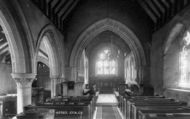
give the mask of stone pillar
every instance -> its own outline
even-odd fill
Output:
[[[23,73],[14,73],[13,72],[12,77],[16,82],[17,88],[17,113],[20,113],[24,111],[23,108],[24,110],[24,106],[32,104],[32,83],[36,75],[37,74]]]
[[[72,81],[76,81],[77,79],[77,67],[69,67],[65,68],[65,75],[67,80]]]
[[[68,96],[68,87],[66,86],[68,86],[67,83],[68,82],[62,82],[62,95],[64,96]]]
[[[56,95],[56,87],[58,78],[51,78],[51,98],[55,97]]]

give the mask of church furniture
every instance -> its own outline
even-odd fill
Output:
[[[53,111],[54,113],[51,114],[51,118],[53,114],[53,117],[56,119],[64,118],[67,119],[91,119],[93,115],[93,113],[95,109],[95,105],[96,97],[87,97],[80,96],[76,97],[63,97],[59,98],[51,99],[46,102],[41,104],[37,104],[36,106],[26,106],[25,108],[25,112],[32,110],[39,111],[45,109]]]
[[[135,102],[135,101],[133,102],[127,101],[127,109],[128,115],[126,115],[130,117],[127,117],[131,119],[132,118],[134,114],[136,117],[136,111],[137,113],[135,106],[184,106],[187,104],[183,102],[177,102],[170,100],[165,100],[165,102],[162,98],[162,100],[158,101],[160,100],[156,101],[150,101],[152,100],[146,101],[139,101]]]
[[[10,95],[0,96],[0,108],[1,106],[0,112],[0,116],[3,117],[12,117],[16,115],[17,113],[17,103],[16,105],[17,100],[17,96],[14,94],[15,95]]]
[[[166,110],[168,109],[158,110],[154,109],[156,110],[143,110],[139,111],[138,119],[172,119],[170,118],[175,119],[183,119],[183,118],[185,119],[190,118],[190,109],[185,109],[186,108],[182,109],[172,109]]]
[[[167,106],[163,105],[156,105],[158,106],[152,105],[148,105],[150,106],[137,106],[133,107],[135,108],[133,111],[132,119],[142,119],[138,117],[140,116],[139,112],[143,111],[147,111],[147,114],[149,110],[150,112],[153,111],[154,112],[155,111],[159,111],[157,112],[161,111],[165,111],[163,110],[168,111],[177,110],[181,111],[179,110],[188,110],[185,106],[181,106],[169,105],[170,106],[166,105]]]

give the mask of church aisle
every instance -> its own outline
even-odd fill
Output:
[[[95,104],[100,105],[112,105],[113,107],[113,105],[117,106],[118,102],[115,95],[113,94],[99,94],[98,96],[97,103]]]
[[[95,119],[122,119],[122,118],[118,110],[118,107],[114,106],[99,106],[98,105],[96,114]]]
[[[97,105],[95,113],[94,119],[122,119],[121,113],[119,113],[119,110],[117,104],[118,106],[118,102],[115,95],[113,94],[99,94],[98,97],[96,104]]]

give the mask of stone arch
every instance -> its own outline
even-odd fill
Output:
[[[42,62],[47,66],[49,67],[49,61],[45,58],[41,56],[38,56],[37,58],[37,62]]]
[[[25,53],[27,52],[26,50],[23,42],[20,34],[18,29],[17,28],[16,24],[11,15],[8,11],[4,10],[0,10],[0,24],[2,27],[6,37],[8,43],[11,56],[12,66],[12,73],[26,73],[30,72],[31,67],[30,66],[25,58],[29,55]]]
[[[163,55],[164,53],[163,62],[163,87],[166,88],[177,88],[179,87],[181,74],[180,67],[180,61],[181,53],[183,45],[183,39],[184,35],[188,29],[185,24],[184,24],[181,22],[176,22],[168,33],[166,37],[166,41],[164,42],[163,49]],[[168,82],[172,82],[173,83],[168,83]]]
[[[184,27],[185,26],[181,23],[177,23],[172,29],[169,33],[168,37],[165,39],[167,39],[164,45],[164,54],[166,54],[170,47],[172,43],[176,38],[178,35],[179,37],[179,33],[180,35],[184,30],[185,32]]]
[[[40,46],[40,45],[42,42],[42,40],[45,44],[46,49],[47,48],[48,56],[49,58],[48,63],[47,67],[48,65],[50,69],[50,77],[57,77],[59,76],[61,71],[60,72],[59,57],[58,50],[58,46],[57,46],[55,41],[57,40],[55,36],[55,34],[53,30],[49,25],[47,29],[46,27],[40,32],[40,36],[39,36],[36,48],[36,60],[34,61],[38,61],[38,53]],[[48,62],[42,62],[46,64]],[[36,65],[37,67],[37,64]]]
[[[91,42],[93,38],[102,32],[108,30],[113,32],[120,36],[129,46],[129,47],[134,54],[135,56],[135,60],[137,64],[138,70],[139,68],[138,73],[139,80],[140,82],[143,78],[143,74],[144,74],[143,70],[145,65],[146,65],[146,59],[145,55],[144,50],[139,40],[135,34],[127,27],[123,24],[115,20],[109,18],[105,18],[105,19],[99,21],[95,23],[88,28],[81,34],[77,40],[75,45],[71,53],[70,60],[70,66],[73,67],[77,67],[78,61],[79,58],[82,53],[83,49]]]

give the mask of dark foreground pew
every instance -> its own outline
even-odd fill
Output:
[[[138,108],[135,107],[140,106],[142,107],[140,108],[151,106],[153,107],[154,105],[154,107],[159,106],[174,106],[172,107],[177,106],[186,106],[186,103],[182,102],[176,102],[173,100],[165,99],[165,100],[163,99],[154,100],[150,99],[148,100],[140,100],[142,101],[138,100],[129,100],[128,99],[126,108],[127,112],[126,116],[127,114],[127,119],[136,119],[136,115],[137,115]]]
[[[63,97],[61,98],[57,98],[49,100],[42,104],[38,104],[35,106],[26,106],[25,109],[24,113],[20,115],[17,115],[17,118],[20,119],[59,119],[92,119],[95,108],[95,104],[96,98],[94,97]],[[33,112],[33,117],[29,115],[32,115]]]
[[[165,97],[159,96],[132,96],[130,97],[120,96],[118,97],[119,103],[119,107],[125,119],[190,119],[190,110],[187,106],[187,104],[186,102],[176,101],[173,99],[163,98]]]
[[[10,95],[0,96],[0,118],[9,118],[15,116],[17,113],[17,98],[16,94],[12,94],[14,95]]]
[[[158,114],[149,114],[142,117],[141,119],[190,119],[190,113],[166,113],[162,114],[164,113],[160,114],[156,113]]]
[[[92,114],[90,113],[92,112],[91,109],[91,105],[89,104],[85,104],[81,105],[69,105],[55,106],[51,105],[53,106],[46,106],[48,105],[42,106],[34,106],[28,107],[27,106],[28,110],[33,110],[37,112],[40,112],[40,110],[47,109],[49,113],[50,112],[53,112],[51,116],[51,117],[55,117],[52,119],[62,119],[60,118],[67,119],[91,119]],[[27,110],[26,111],[27,113]]]

